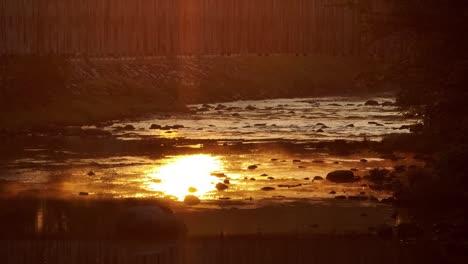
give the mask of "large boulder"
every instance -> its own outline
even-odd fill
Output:
[[[137,239],[149,239],[178,236],[186,233],[186,226],[178,219],[175,216],[169,209],[156,206],[135,206],[124,211],[119,217],[117,221],[117,227],[116,234],[124,238]]]
[[[184,202],[185,204],[191,206],[197,205],[201,203],[200,199],[197,197],[193,195],[187,195],[186,197],[185,195]]]
[[[364,104],[367,106],[378,106],[379,104],[379,102],[375,100],[369,100]]]
[[[229,188],[229,186],[226,186],[228,185],[222,183],[218,183],[217,185],[216,183],[216,189],[219,191],[223,191]]]
[[[352,182],[356,180],[355,176],[354,178],[354,173],[350,170],[338,170],[332,172],[327,175],[326,179],[332,182],[341,183]]]

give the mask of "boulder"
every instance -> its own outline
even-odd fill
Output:
[[[258,168],[258,166],[256,165],[250,165],[249,167],[248,165],[248,170],[254,170]]]
[[[125,125],[123,128],[123,130],[135,130],[135,127],[132,125]]]
[[[276,189],[273,187],[264,187],[260,189],[263,191],[272,191]]]
[[[375,100],[370,100],[366,101],[365,105],[368,106],[378,106],[379,104],[379,102]]]
[[[328,174],[326,178],[330,181],[333,182],[341,183],[352,182],[356,180],[354,176],[354,173],[350,170],[338,170]]]
[[[229,188],[229,186],[226,186],[228,185],[222,183],[218,183],[217,185],[216,183],[216,189],[219,191],[223,191]]]
[[[186,233],[186,226],[180,221],[179,221],[169,209],[156,206],[135,206],[137,207],[132,207],[124,211],[117,219],[117,234],[126,238],[149,239],[159,238],[167,236],[174,236]]]
[[[184,199],[184,203],[187,205],[192,206],[200,204],[200,202],[201,202],[199,198],[193,195],[187,195]]]
[[[396,104],[390,101],[385,101],[383,102],[382,102],[381,106],[385,106],[383,107],[389,106],[393,106]]]
[[[315,176],[313,179],[313,181],[320,181],[324,180],[324,178],[320,176]]]
[[[89,128],[87,129],[83,129],[81,134],[84,136],[97,137],[107,137],[112,135],[112,133],[108,131],[103,130],[95,128]]]
[[[150,129],[154,129],[152,130],[156,129],[160,129],[163,127],[161,125],[153,124],[150,126]]]
[[[257,109],[257,108],[251,105],[248,106],[244,109],[248,110],[252,110],[250,111],[255,110]]]
[[[356,126],[354,124],[350,124],[345,127],[351,128],[354,128]]]

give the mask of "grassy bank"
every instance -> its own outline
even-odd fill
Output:
[[[20,128],[47,124],[74,125],[90,124],[108,120],[139,116],[150,113],[172,111],[183,111],[187,103],[199,103],[245,99],[259,99],[289,97],[356,94],[382,91],[369,85],[361,73],[370,71],[370,64],[350,58],[339,58],[316,56],[305,57],[280,55],[268,56],[247,56],[215,57],[211,56],[197,57],[167,57],[139,59],[79,59],[71,60],[55,57],[34,57],[8,58],[4,64],[0,93],[0,126],[8,128]]]

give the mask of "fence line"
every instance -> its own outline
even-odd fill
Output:
[[[359,10],[350,5],[354,0],[131,0],[0,0],[0,54],[75,54],[132,56],[138,55],[199,54],[235,54],[250,53],[259,54],[272,53],[349,55],[358,54],[360,45]]]

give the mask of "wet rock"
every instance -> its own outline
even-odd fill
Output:
[[[412,127],[409,125],[403,125],[398,129],[403,130],[409,129],[408,130]]]
[[[250,178],[251,181],[255,181],[257,179],[253,178]]]
[[[381,106],[387,107],[388,106],[393,106],[396,104],[390,101],[385,101],[383,102],[382,102]]]
[[[228,185],[221,183],[217,183],[219,184],[215,184],[217,185],[215,186],[218,191],[223,191],[229,188],[229,186],[226,186]]]
[[[123,128],[123,130],[135,130],[135,127],[132,125],[125,125]]]
[[[193,195],[187,195],[186,197],[185,195],[184,202],[185,204],[191,206],[197,205],[201,203],[200,199],[197,197]]]
[[[268,124],[263,123],[261,124],[254,124],[255,127],[264,127]]]
[[[325,124],[321,123],[317,123],[316,126],[325,126]]]
[[[352,171],[348,170],[339,170],[332,172],[327,175],[326,179],[332,182],[341,183],[352,182],[356,180]]]
[[[395,202],[395,198],[393,197],[387,197],[389,198],[385,198],[381,200],[381,203],[388,204],[394,204]]]
[[[272,177],[268,177],[268,180],[274,180],[276,178]]]
[[[345,127],[351,128],[354,128],[356,126],[354,124],[350,124]]]
[[[156,129],[160,129],[163,127],[161,125],[153,124],[150,126],[150,129],[154,130]]]
[[[202,107],[207,108],[212,108],[214,107],[208,104],[203,104]]]
[[[350,200],[359,201],[363,201],[368,200],[368,198],[364,196],[349,196],[348,199]]]
[[[190,193],[194,193],[198,191],[197,190],[195,187],[189,187],[188,190]]]
[[[186,126],[177,124],[175,125],[174,125],[170,128],[174,129],[178,129],[185,128],[185,127]]]
[[[302,161],[298,159],[294,159],[293,162],[294,163],[299,163]]]
[[[340,200],[345,200],[346,198],[346,196],[340,195],[341,196],[336,196],[335,199]]]
[[[238,117],[241,115],[238,113],[233,113],[232,116],[234,117]]]
[[[262,174],[261,177],[267,177],[269,175],[267,174]]]
[[[230,184],[230,183],[229,179],[226,179],[222,182],[225,184]]]
[[[310,180],[310,178],[309,177],[305,177],[304,180]]]
[[[293,188],[302,186],[302,184],[289,185],[287,184],[281,184],[277,186],[280,188]]]
[[[373,169],[369,171],[369,175],[367,177],[368,180],[375,183],[382,182],[385,180],[389,172],[389,170],[385,169]]]
[[[215,109],[216,110],[222,110],[228,108],[224,105],[220,104],[218,104]]]
[[[112,136],[112,134],[111,132],[99,129],[91,128],[87,128],[89,129],[84,129],[82,130],[82,134],[83,136],[98,137],[107,137]]]
[[[221,178],[228,177],[223,173],[219,173],[213,172],[212,171],[211,176],[219,177],[217,178]]]
[[[313,181],[322,181],[325,179],[323,177],[319,176],[315,176],[313,179]]]
[[[273,187],[264,187],[260,189],[263,191],[270,191],[277,190]]]
[[[330,191],[329,194],[336,194],[336,191]]]
[[[298,166],[299,169],[304,169],[308,167],[305,166]]]
[[[244,109],[248,110],[253,111],[251,110],[256,110],[257,108],[251,105],[248,106]]]
[[[197,111],[202,112],[206,112],[210,110],[211,109],[204,107],[199,108]]]
[[[79,192],[79,195],[82,196],[87,196],[90,194],[87,192]]]
[[[258,168],[258,166],[256,165],[250,165],[249,167],[248,165],[248,170],[254,170]]]
[[[361,159],[360,162],[365,163],[369,162],[368,161],[367,159]]]
[[[324,131],[325,130],[319,129],[315,132],[319,133],[323,133]]]
[[[375,100],[369,100],[365,102],[365,105],[368,106],[378,106],[379,104],[379,102]]]
[[[86,174],[89,176],[95,176],[95,173],[92,171],[90,171]]]
[[[228,197],[219,197],[219,200],[229,200],[232,198]]]

